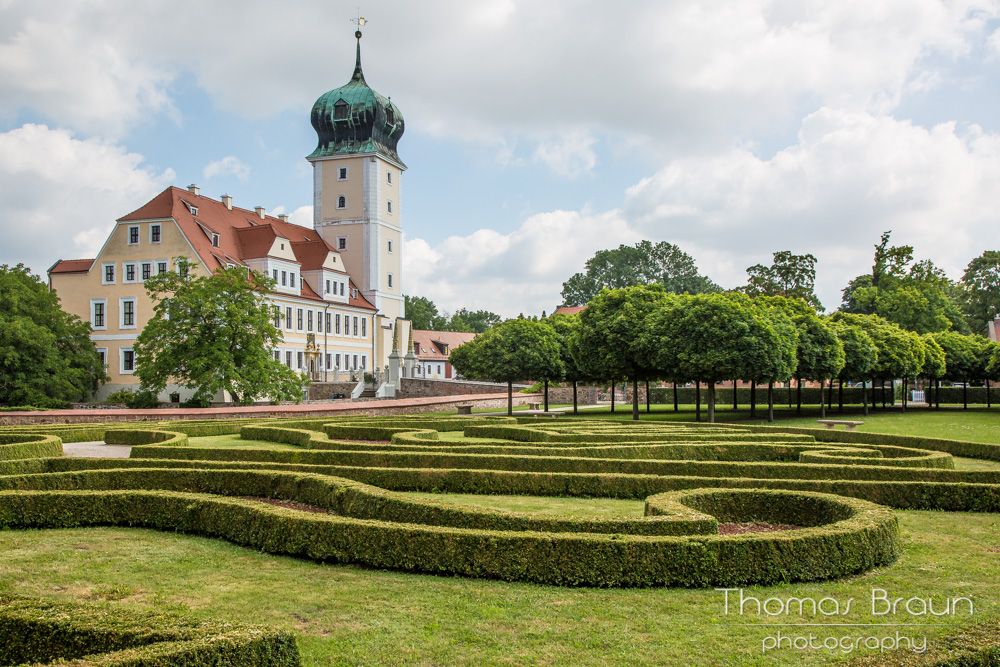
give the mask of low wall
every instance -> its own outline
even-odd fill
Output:
[[[507,404],[506,394],[480,392],[482,393],[434,397],[355,402],[346,401],[280,406],[257,406],[202,408],[120,409],[86,410],[59,410],[28,412],[0,412],[0,425],[15,425],[85,423],[134,422],[194,419],[198,420],[252,418],[296,418],[335,417],[343,415],[357,415],[376,416],[382,414],[404,414],[428,412],[450,412],[459,404],[472,404],[478,408],[505,408]],[[522,394],[514,393],[514,405],[540,401],[539,394]]]
[[[353,390],[357,383],[347,382],[311,382],[308,388],[309,396],[309,400],[330,400],[336,395],[341,394],[349,400]]]
[[[402,378],[401,387],[396,389],[396,398],[434,397],[506,392],[507,384],[492,383],[463,380],[442,380],[411,378]],[[527,385],[514,384],[515,397],[518,391]]]

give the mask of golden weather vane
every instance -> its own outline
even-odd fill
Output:
[[[356,17],[351,19],[350,18],[350,22],[356,25],[356,32],[360,34],[362,28],[366,25],[367,21],[365,17],[360,14],[360,8],[358,8]]]

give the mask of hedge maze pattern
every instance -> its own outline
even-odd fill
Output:
[[[9,529],[109,525],[142,527],[216,537],[270,553],[396,570],[573,586],[739,586],[836,578],[891,564],[900,552],[898,528],[891,508],[1000,512],[1000,471],[956,471],[953,454],[1000,461],[1000,445],[800,429],[649,422],[630,425],[607,421],[415,416],[306,420],[161,423],[122,428],[105,425],[0,430],[0,527]],[[645,499],[645,516],[600,519],[500,511],[411,496],[410,491]],[[133,446],[130,459],[76,459],[57,456],[61,440],[97,439]],[[190,436],[222,434],[292,446],[272,449],[191,446]],[[733,534],[719,524],[749,524],[796,528]]]

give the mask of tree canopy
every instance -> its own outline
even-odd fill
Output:
[[[508,413],[512,409],[511,383],[524,380],[560,379],[565,372],[559,335],[548,322],[522,319],[512,319],[496,325],[469,342],[453,350],[450,357],[451,364],[466,378],[508,383]]]
[[[878,349],[872,337],[868,335],[862,326],[848,321],[840,321],[831,318],[827,321],[842,343],[844,350],[844,364],[839,375],[840,380],[857,380],[869,378],[878,361]]]
[[[462,307],[449,317],[446,313],[439,312],[435,303],[426,297],[404,295],[404,304],[406,317],[410,319],[414,328],[421,330],[450,331],[481,333],[500,322],[502,317],[488,310],[470,310]]]
[[[166,272],[146,281],[145,288],[155,303],[154,314],[136,341],[136,373],[144,390],[159,393],[171,381],[194,390],[193,402],[207,403],[221,390],[228,391],[236,403],[251,403],[256,397],[275,400],[302,400],[303,378],[275,359],[270,351],[282,341],[282,335],[273,322],[281,314],[265,297],[274,282],[260,274],[249,274],[242,267],[220,270],[208,276],[197,276],[185,262],[180,273]]]
[[[649,338],[644,335],[650,317],[670,298],[661,285],[653,284],[614,289],[606,289],[589,302],[588,308],[580,313],[578,344],[586,356],[583,370],[591,377],[601,377],[611,380],[629,378],[634,384],[639,380],[656,378],[660,373],[655,362],[653,350],[648,346]],[[637,392],[633,392],[633,418],[638,419],[638,401]]]
[[[811,254],[798,255],[788,251],[774,252],[771,266],[757,264],[747,268],[748,283],[742,290],[751,296],[778,296],[800,299],[809,304],[816,311],[822,310],[822,305],[815,293],[816,265],[817,259]]]
[[[964,293],[964,308],[970,330],[975,333],[983,334],[987,323],[1000,313],[1000,251],[988,250],[970,261],[966,268],[961,280]]]
[[[953,329],[964,332],[968,330],[966,320],[960,305],[962,292],[960,288],[929,260],[913,263],[913,248],[909,246],[889,246],[890,232],[885,232],[875,247],[875,255],[871,274],[855,277],[844,290],[841,310],[845,312],[878,315],[909,330],[924,333]]]
[[[941,376],[945,379],[957,382],[966,382],[970,380],[981,379],[986,375],[986,368],[987,340],[981,337],[966,335],[951,331],[933,333],[932,338],[944,352],[945,360],[945,369]]]
[[[652,317],[646,332],[645,347],[655,350],[655,366],[674,379],[708,383],[708,416],[710,423],[715,420],[715,384],[722,379],[769,376],[775,372],[775,352],[780,359],[783,351],[785,357],[777,365],[791,361],[788,354],[794,355],[794,334],[788,328],[775,327],[772,318],[774,313],[760,307],[747,297],[739,294],[727,293],[676,297],[663,303]]]
[[[583,271],[575,274],[563,283],[562,294],[563,304],[568,306],[585,305],[600,293],[602,289],[615,289],[633,286],[657,284],[669,293],[700,293],[721,291],[720,287],[707,277],[699,273],[693,258],[675,245],[667,242],[652,242],[645,240],[633,246],[621,245],[617,248],[597,251],[586,263]]]
[[[90,339],[90,325],[62,310],[57,295],[23,265],[14,266],[0,265],[0,404],[43,407],[64,407],[67,402],[84,400],[107,378],[95,346]]]
[[[871,338],[878,350],[877,360],[872,370],[873,377],[881,379],[914,378],[920,374],[924,361],[924,349],[920,339],[896,324],[876,315],[866,315],[838,312],[831,316],[832,320],[845,322],[862,328]]]

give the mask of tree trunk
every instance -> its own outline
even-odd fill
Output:
[[[577,382],[575,379],[572,383],[573,395],[573,414],[578,414],[578,405],[577,386]]]
[[[733,409],[734,413],[738,411],[738,385],[737,387],[738,381],[733,379]]]
[[[907,405],[907,381],[904,377],[901,382],[901,411],[905,413]]]
[[[695,380],[695,385],[696,412],[696,421],[701,422],[701,406],[700,385],[700,381]]]
[[[833,380],[834,379],[830,378],[829,383],[829,390],[827,394],[827,402],[828,400],[827,406],[828,410],[832,411],[833,405]]]
[[[639,421],[639,408],[638,385],[637,377],[633,376],[632,379],[632,388],[633,392],[632,401],[632,421]]]
[[[615,400],[616,386],[616,382],[611,382],[611,412],[615,414]]]
[[[768,383],[767,397],[768,401],[768,422],[773,423],[774,419],[773,402],[773,381]]]
[[[985,386],[987,406],[988,409],[991,408],[991,390],[990,383],[989,379],[985,379]]]
[[[797,402],[796,413],[801,415],[802,398],[802,394],[801,377],[796,378],[797,388],[797,392],[796,390],[797,398]]]
[[[547,378],[543,382],[544,390],[543,399],[543,403],[544,411],[547,412],[549,411],[549,382]]]
[[[512,387],[512,381],[508,381],[507,385],[508,393],[508,416],[512,416],[513,412]]]
[[[882,408],[886,409],[887,405],[887,401],[885,387],[885,381],[886,380],[882,379],[880,385]]]
[[[968,410],[968,395],[967,393],[968,383],[967,379],[963,384],[963,410]]]
[[[863,408],[863,412],[866,417],[868,415],[869,409],[867,386],[866,382],[862,381],[862,388]]]
[[[842,413],[844,405],[843,379],[842,378],[838,380],[838,411]]]
[[[675,413],[679,411],[678,394],[677,382],[675,381],[671,384],[673,384],[673,408]]]
[[[790,379],[787,384],[788,384],[786,392],[787,396],[788,407],[790,410],[793,406],[792,390],[791,383]]]
[[[716,388],[716,384],[714,380],[710,380],[708,386],[708,421],[711,423],[715,423]]]
[[[756,380],[751,380],[750,397],[750,414],[751,418],[756,418]]]
[[[825,383],[826,382],[822,378],[820,381],[820,398],[821,418],[825,419],[826,417]]]
[[[935,379],[935,409],[940,411],[940,379]]]
[[[646,410],[647,414],[651,412],[650,393],[650,385],[649,380],[645,380],[645,388]]]

